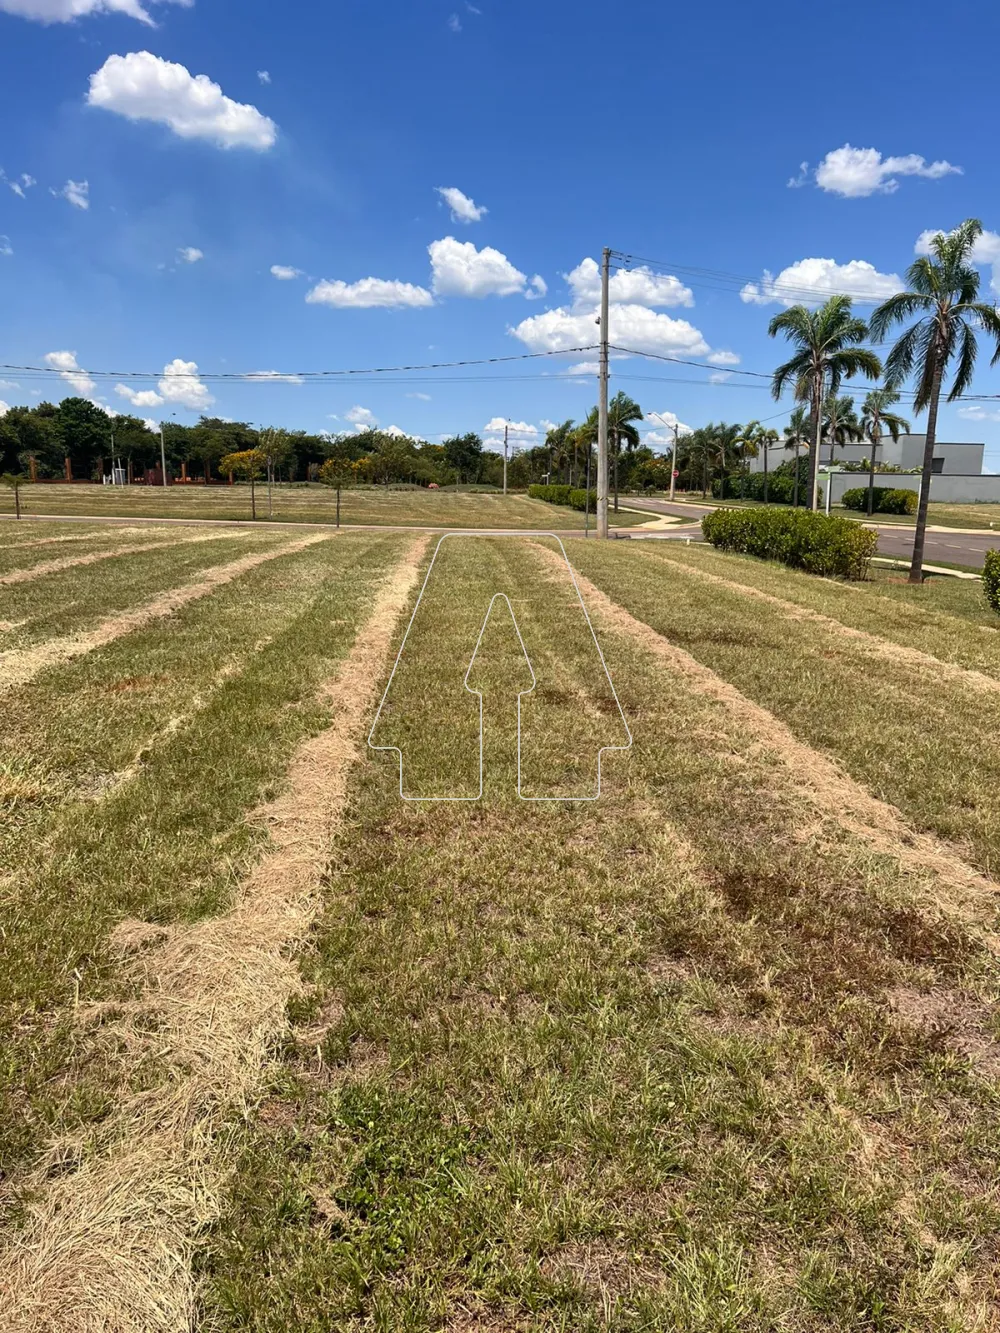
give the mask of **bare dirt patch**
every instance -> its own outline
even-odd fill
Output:
[[[287,1032],[287,1001],[302,988],[293,952],[314,919],[331,839],[342,811],[349,771],[361,751],[364,724],[416,578],[426,539],[420,539],[380,587],[373,610],[340,669],[319,692],[331,710],[332,724],[300,747],[290,765],[286,791],[260,813],[273,839],[273,848],[247,877],[230,912],[189,926],[164,927],[160,941],[147,941],[134,921],[118,928],[118,945],[135,951],[129,971],[156,1030],[137,1023],[129,1005],[113,1034],[140,1060],[153,1045],[170,1073],[154,1089],[126,1100],[92,1146],[55,1144],[49,1158],[63,1162],[61,1174],[47,1183],[44,1162],[37,1173],[38,1194],[20,1243],[0,1257],[0,1325],[9,1333],[188,1333],[196,1314],[196,1287],[190,1264],[196,1233],[217,1216],[225,1168],[223,1147],[215,1139],[232,1107],[252,1104],[278,1039]],[[215,580],[192,586],[209,590],[248,565],[246,559],[217,571]],[[250,558],[256,564],[324,537]]]
[[[319,542],[329,540],[331,535],[322,532],[286,545],[244,556],[237,560],[205,571],[199,580],[162,593],[138,608],[107,619],[91,630],[53,639],[31,648],[0,653],[0,695],[28,682],[47,668],[79,657],[104,646],[157,620],[168,616],[270,560],[295,553]]]
[[[923,992],[907,987],[896,987],[888,993],[889,1002],[894,1012],[906,1025],[916,1029],[944,1049],[952,1049],[969,1060],[974,1070],[983,1077],[993,1078],[1000,1076],[1000,1043],[992,1039],[988,1030],[989,1011],[975,998],[939,988]]]

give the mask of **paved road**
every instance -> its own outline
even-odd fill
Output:
[[[927,530],[925,541],[925,561],[929,563],[960,565],[982,569],[986,551],[1000,548],[1000,533],[986,532],[965,532],[947,529]],[[905,560],[912,557],[913,529],[898,525],[878,525],[880,554]],[[702,515],[712,511],[714,506],[629,497],[629,508],[640,508],[653,512],[683,516],[692,521],[700,520]]]

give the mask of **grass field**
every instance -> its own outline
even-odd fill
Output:
[[[584,515],[566,507],[547,504],[524,495],[389,489],[373,488],[346,488],[341,494],[341,519],[343,524],[459,527],[464,528],[583,528]],[[251,509],[249,486],[172,486],[165,489],[147,486],[117,488],[89,485],[38,484],[21,487],[22,509],[26,515],[145,518],[166,518],[250,521]],[[334,523],[336,518],[336,493],[325,485],[313,484],[273,487],[273,520],[284,522]],[[623,510],[609,520],[619,526],[630,526],[648,521],[648,516]],[[257,486],[257,519],[263,523],[268,515],[266,485]],[[13,492],[0,487],[0,514],[14,512]]]
[[[143,530],[27,525],[0,534],[0,1037],[0,1327],[8,1329],[314,1333],[341,1331],[685,1330],[694,1333],[993,1330],[1000,1325],[997,910],[1000,628],[975,583],[839,585],[693,545],[566,542],[635,744],[603,757],[600,801],[518,801],[517,693],[538,682],[523,706],[522,769],[529,794],[588,791],[598,746],[620,743],[620,722],[554,541],[453,537],[442,545],[386,701],[411,791],[475,778],[477,734],[460,684],[490,598],[505,592],[516,617],[491,616],[470,681],[483,695],[483,800],[401,802],[396,756],[364,745],[437,539],[420,534]]]

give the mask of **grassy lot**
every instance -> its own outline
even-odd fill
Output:
[[[310,929],[297,950],[302,979],[262,1083],[236,1107],[203,1110],[218,1141],[219,1205],[192,1214],[197,1330],[266,1333],[677,1329],[696,1333],[990,1330],[1000,1317],[997,908],[987,870],[1000,852],[993,737],[1000,722],[1000,645],[969,584],[844,586],[695,547],[567,542],[635,742],[628,753],[604,755],[600,802],[518,802],[517,693],[528,688],[522,650],[503,603],[489,622],[470,682],[484,697],[484,799],[470,802],[401,802],[394,754],[361,755],[353,767]],[[254,807],[283,789],[282,775],[304,738],[339,721],[315,689],[347,656],[383,577],[408,548],[406,535],[351,534],[266,563],[177,614],[41,676],[5,701],[0,739],[10,837],[1,854],[4,1196],[12,1246],[46,1191],[74,1188],[78,1154],[55,1154],[49,1176],[23,1174],[50,1134],[71,1132],[113,1159],[114,1106],[182,1084],[187,1066],[153,1031],[138,1064],[89,1013],[142,999],[108,937],[124,916],[161,924],[206,921],[225,911],[268,845]],[[444,543],[387,699],[388,741],[404,749],[408,791],[476,775],[477,737],[461,682],[490,598],[506,593],[539,684],[523,705],[522,764],[529,794],[588,792],[598,747],[621,742],[618,714],[552,543],[458,538]],[[0,618],[8,596],[51,583],[67,603],[58,631],[102,615],[88,587],[106,578],[111,559],[0,589]],[[145,600],[166,582],[144,563],[132,595]],[[228,544],[205,544],[202,562],[233,560]],[[370,695],[379,699],[395,655],[394,640]],[[173,1244],[162,1304],[187,1247]],[[253,534],[280,552],[287,534]],[[151,945],[146,985],[161,974]]]
[[[584,516],[562,506],[550,505],[523,495],[415,490],[389,490],[374,487],[344,489],[341,500],[341,517],[343,524],[459,527],[464,528],[582,528]],[[22,506],[24,514],[79,516],[250,520],[251,510],[249,485],[170,487],[165,489],[145,486],[115,488],[92,485],[39,485],[22,487]],[[334,523],[336,516],[336,492],[318,484],[273,487],[273,517],[275,521]],[[648,521],[640,514],[621,512],[611,520],[621,527]],[[257,515],[261,523],[267,519],[266,486],[257,486]],[[1,490],[0,513],[13,513],[12,492]],[[0,541],[6,540],[6,528],[0,531]]]

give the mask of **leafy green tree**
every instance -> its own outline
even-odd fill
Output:
[[[798,508],[799,500],[800,478],[799,459],[800,449],[804,445],[808,448],[810,442],[814,437],[809,414],[805,406],[799,406],[792,411],[788,425],[784,428],[785,448],[794,450],[794,459],[793,506]]]
[[[711,423],[705,428],[708,434],[707,451],[709,460],[716,470],[719,478],[719,490],[720,498],[726,498],[726,487],[731,465],[738,461],[743,433],[743,429],[739,424]]]
[[[633,423],[644,419],[639,404],[623,391],[619,391],[611,400],[608,406],[608,438],[609,450],[613,466],[614,512],[619,512],[619,461],[623,443],[629,452],[639,447],[640,439],[639,432]]]
[[[759,457],[763,452],[764,464],[763,501],[768,502],[769,477],[769,458],[768,449],[779,440],[778,432],[772,428],[763,426],[759,421],[753,420],[742,428],[737,445],[741,462],[744,466],[744,482],[749,459]]]
[[[250,485],[252,519],[256,521],[255,483],[263,477],[266,460],[264,453],[259,449],[254,448],[235,452],[223,456],[219,464],[221,471],[234,474],[239,479],[248,481]]]
[[[972,382],[978,349],[975,329],[983,329],[996,346],[990,364],[1000,362],[1000,314],[994,306],[979,300],[980,275],[972,262],[973,249],[983,230],[979,219],[968,219],[950,234],[939,233],[931,240],[931,255],[918,257],[905,273],[908,289],[887,299],[875,311],[869,324],[874,341],[883,342],[893,326],[918,315],[916,322],[898,339],[886,358],[886,387],[896,390],[913,374],[916,382],[914,411],[928,413],[921,485],[909,582],[922,583],[925,536],[940,396],[950,362],[958,358],[948,398],[949,403],[962,395]]]
[[[98,459],[108,456],[110,452],[112,419],[108,414],[87,399],[80,397],[70,397],[62,400],[56,412],[56,425],[65,453],[75,474],[81,473],[88,478],[92,475]]]
[[[890,410],[900,397],[899,392],[886,388],[877,388],[869,392],[864,401],[860,423],[862,435],[870,444],[869,474],[866,513],[870,518],[873,512],[874,480],[877,452],[886,429],[893,441],[897,441],[900,435],[910,431],[910,422]]]
[[[573,485],[573,465],[578,448],[575,425],[573,419],[568,419],[547,431],[545,444],[549,452],[550,463],[549,470],[565,467],[567,471],[567,483]]]
[[[838,294],[814,311],[801,304],[788,308],[770,320],[768,331],[773,338],[782,333],[797,349],[792,357],[775,370],[772,382],[773,397],[778,400],[790,384],[798,401],[809,403],[814,435],[810,445],[810,484],[809,509],[817,508],[822,405],[828,394],[838,394],[843,380],[859,374],[876,380],[881,373],[881,362],[873,352],[860,346],[869,333],[865,322],[852,314],[852,303],[849,297]]]
[[[463,435],[450,438],[442,442],[447,463],[456,473],[459,481],[470,483],[478,480],[483,450],[483,444],[479,435],[473,432],[469,432]]]

